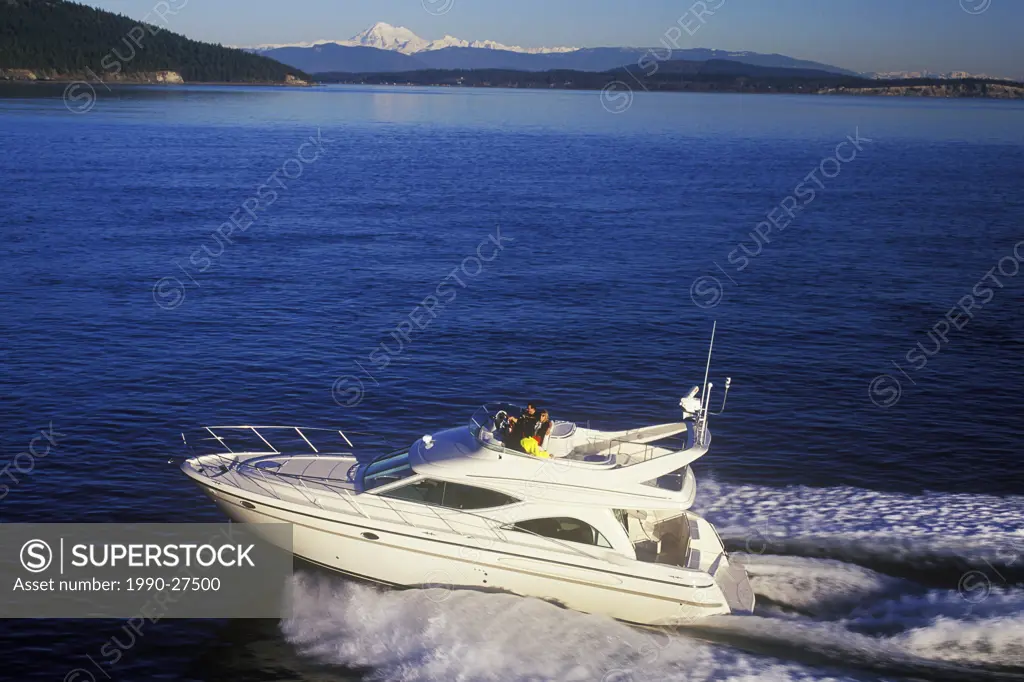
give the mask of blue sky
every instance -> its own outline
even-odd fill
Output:
[[[833,64],[860,71],[910,70],[963,71],[1024,78],[1024,41],[1019,34],[1024,22],[1024,0],[706,0],[708,7],[720,7],[692,37],[683,32],[680,46],[774,52]],[[584,46],[657,46],[665,32],[682,17],[690,25],[691,0],[292,0],[164,0],[174,7],[183,7],[171,20],[171,29],[197,39],[235,45],[347,38],[378,21],[405,26],[428,40],[448,34],[467,39],[488,39],[526,46],[561,45]],[[85,0],[87,4],[141,19],[159,0]],[[441,14],[431,14],[424,7],[451,8]],[[982,11],[971,14],[963,8]]]

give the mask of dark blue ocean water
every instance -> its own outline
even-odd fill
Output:
[[[1024,570],[1024,465],[1021,460],[1024,329],[1024,106],[1007,102],[722,95],[638,95],[626,112],[610,113],[596,93],[423,89],[133,88],[100,92],[92,110],[75,114],[53,89],[0,89],[0,329],[2,462],[11,461],[44,426],[60,434],[51,452],[11,480],[0,506],[2,522],[217,521],[219,512],[166,460],[183,455],[179,432],[206,424],[295,424],[369,431],[368,450],[464,421],[485,400],[536,400],[558,416],[614,427],[676,418],[678,398],[701,380],[713,321],[718,325],[711,379],[733,378],[726,414],[712,422],[713,450],[698,466],[698,506],[736,549],[771,539],[755,589],[772,608],[741,624],[719,626],[730,638],[778,636],[762,655],[677,637],[634,679],[731,679],[744,673],[786,679],[904,674],[893,649],[920,662],[950,661],[971,670],[1019,666]],[[557,610],[529,615],[530,628],[616,639],[598,664],[574,651],[527,641],[495,651],[466,624],[491,618],[486,594],[443,614],[416,597],[342,585],[334,608],[286,623],[158,623],[114,665],[89,663],[121,623],[22,622],[3,625],[3,678],[56,679],[82,665],[98,679],[332,679],[369,669],[384,679],[596,679],[624,666],[639,634],[618,624]],[[869,673],[850,663],[793,661],[794,650],[865,636]],[[992,588],[981,606],[958,595],[958,576],[981,569]],[[422,622],[441,622],[440,634],[423,635]]]

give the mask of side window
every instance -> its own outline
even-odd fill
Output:
[[[444,483],[427,479],[418,482],[402,486],[389,491],[382,495],[389,497],[423,503],[437,505],[441,505],[444,491]]]
[[[456,483],[446,482],[444,486],[444,493],[442,505],[446,507],[465,510],[471,510],[491,508],[515,503],[520,500],[499,492]]]
[[[484,509],[512,504],[520,500],[496,491],[455,483],[425,479],[418,482],[403,486],[384,493],[385,496],[451,508],[466,510]]]
[[[510,528],[517,531],[530,533],[562,541],[574,542],[602,547],[611,549],[611,545],[601,533],[585,522],[572,518],[560,517],[558,518],[546,518],[522,521],[516,523]]]

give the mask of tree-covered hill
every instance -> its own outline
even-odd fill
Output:
[[[309,78],[303,72],[268,58],[238,50],[192,40],[167,30],[174,22],[174,11],[187,12],[187,3],[181,0],[157,3],[146,23],[65,0],[0,0],[0,70],[30,70],[51,78],[90,76],[104,80],[129,79],[136,75],[164,71],[175,71],[187,82],[286,82],[288,75],[305,80]]]

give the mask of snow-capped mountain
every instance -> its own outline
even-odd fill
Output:
[[[931,78],[944,79],[968,79],[972,78],[983,79],[998,79],[1003,77],[982,74],[977,74],[964,71],[956,71],[941,73],[928,71],[902,71],[876,72],[865,74],[868,78],[888,80],[911,79]]]
[[[410,30],[404,27],[397,27],[383,22],[379,22],[369,28],[357,34],[347,41],[341,41],[340,44],[350,46],[360,46],[401,52],[405,54],[412,54],[425,50],[431,42],[418,36]]]
[[[259,45],[248,49],[261,52],[268,50],[289,47],[299,47],[306,48],[329,43],[352,47],[367,47],[398,52],[408,55],[454,47],[500,50],[529,54],[543,54],[573,52],[577,47],[552,47],[528,48],[506,45],[489,40],[481,40],[468,41],[448,35],[436,40],[427,40],[420,37],[406,27],[397,27],[384,22],[379,22],[348,39],[342,40],[323,40],[301,43]]]

